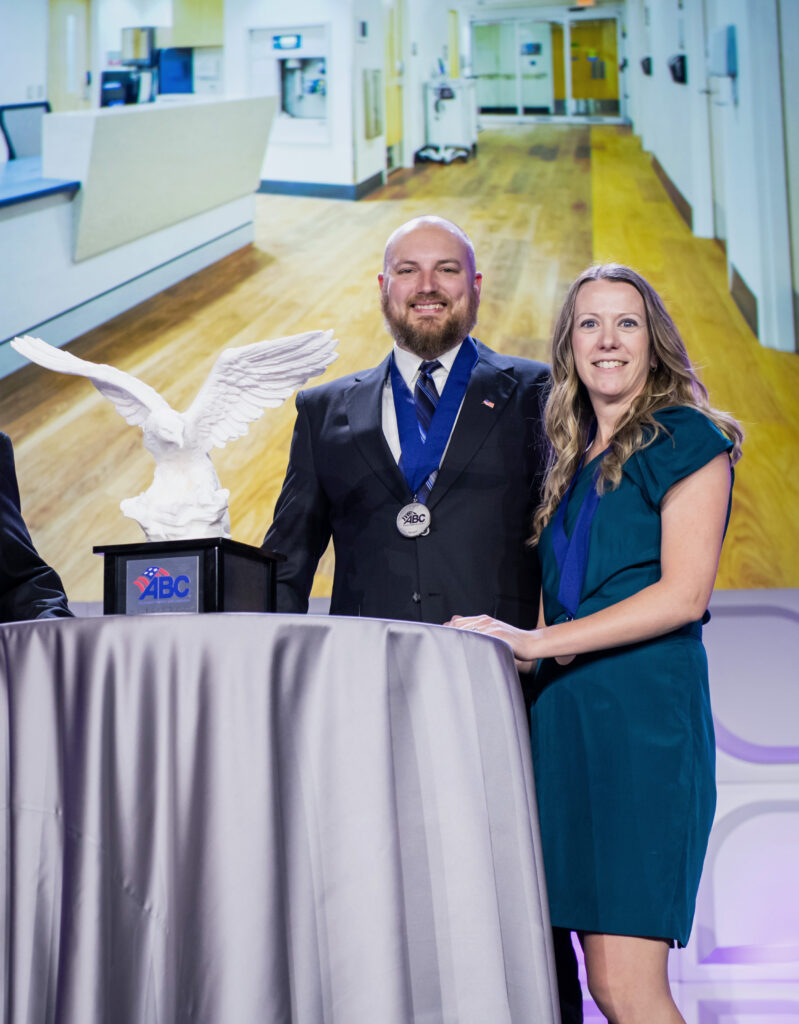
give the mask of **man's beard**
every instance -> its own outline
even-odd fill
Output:
[[[422,320],[411,324],[408,306],[400,315],[391,311],[386,291],[381,292],[381,306],[387,330],[400,346],[427,360],[436,359],[462,341],[476,325],[479,297],[472,291],[466,308],[459,312],[451,311],[441,319]],[[445,296],[426,295],[414,297],[413,301],[436,302],[448,302]]]

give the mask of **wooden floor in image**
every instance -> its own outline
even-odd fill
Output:
[[[390,347],[379,310],[377,279],[385,240],[395,226],[420,213],[436,213],[457,221],[472,236],[485,283],[476,336],[498,350],[547,359],[550,327],[570,280],[594,259],[616,259],[639,268],[665,297],[716,404],[741,418],[748,434],[744,458],[737,472],[733,516],[717,583],[720,588],[799,587],[799,356],[760,347],[728,294],[724,254],[715,242],[694,238],[670,202],[637,138],[624,128],[529,125],[481,132],[477,159],[445,166],[431,164],[392,175],[388,184],[361,202],[258,195],[256,242],[72,342],[69,350],[86,359],[117,365],[154,386],[178,410],[188,407],[221,349],[316,328],[335,328],[340,355],[327,374],[332,377],[376,364]],[[0,382],[0,426],[14,441],[25,516],[40,552],[61,572],[69,596],[78,602],[102,599],[101,559],[91,553],[92,545],[142,540],[140,528],[119,512],[119,501],[143,491],[152,480],[153,461],[143,448],[139,429],[127,425],[88,382],[30,366]],[[212,454],[222,485],[229,488],[233,539],[258,545],[268,525],[285,469],[294,417],[292,401],[252,425],[247,436]],[[328,552],[317,576],[315,595],[329,594],[333,558]]]

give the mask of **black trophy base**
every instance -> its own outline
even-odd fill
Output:
[[[276,607],[276,566],[285,556],[221,537],[94,547],[93,552],[104,555],[104,614],[139,615],[182,612],[273,612]]]

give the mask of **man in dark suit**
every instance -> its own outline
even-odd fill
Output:
[[[384,314],[395,348],[379,366],[300,393],[296,401],[298,411],[287,474],[264,545],[288,556],[278,569],[278,611],[305,612],[316,566],[332,535],[335,552],[335,573],[330,608],[332,613],[444,623],[453,613],[504,612],[507,620],[531,628],[537,619],[539,586],[537,560],[525,546],[537,497],[537,482],[546,454],[541,418],[549,374],[544,364],[498,354],[467,337],[476,320],[481,284],[469,241],[455,226],[436,218],[422,218],[400,228],[388,242],[383,275],[379,275]],[[396,523],[400,511],[413,503],[415,491],[398,464],[401,447],[390,370],[393,362],[410,393],[414,391],[422,360],[441,360],[431,377],[441,395],[458,352],[467,342],[475,352],[464,397],[437,476],[425,502],[430,515],[429,530],[417,536],[405,535]]]
[[[7,435],[0,433],[0,623],[41,618],[71,616],[60,577],[38,555],[22,517],[12,445]]]
[[[299,393],[288,470],[263,547],[288,556],[277,569],[277,609],[282,612],[305,612],[318,562],[332,536],[336,556],[330,613],[443,623],[454,614],[489,613],[523,628],[533,628],[538,617],[539,571],[536,556],[526,546],[547,452],[542,415],[549,379],[548,368],[542,363],[498,354],[469,336],[476,322],[482,282],[470,240],[456,225],[437,217],[421,217],[402,226],[389,237],[379,281],[383,314],[395,347],[379,366]],[[574,992],[576,967],[567,934],[556,942],[561,990]],[[563,1022],[582,1020],[581,1010],[563,1004]]]

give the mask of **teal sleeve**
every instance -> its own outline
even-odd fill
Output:
[[[654,507],[658,507],[666,493],[675,483],[699,469],[721,453],[732,451],[733,444],[706,415],[693,408],[679,406],[660,410],[654,415],[661,428],[653,443],[632,455],[624,467],[624,472],[637,484]]]

